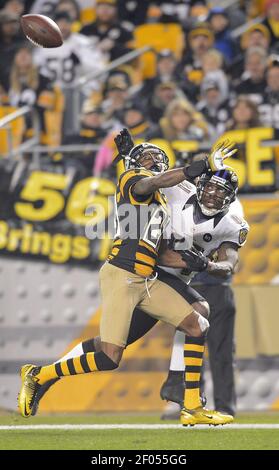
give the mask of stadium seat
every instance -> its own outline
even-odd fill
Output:
[[[136,27],[134,32],[135,42],[135,47],[140,48],[146,46],[151,46],[155,52],[150,51],[144,54],[141,58],[141,63],[143,78],[149,78],[154,77],[156,70],[156,57],[155,53],[160,51],[167,48],[172,50],[178,59],[181,58],[184,45],[184,34],[181,26],[177,24],[165,24],[158,23],[154,24],[146,24]]]

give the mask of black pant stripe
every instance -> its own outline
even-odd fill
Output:
[[[203,352],[191,351],[184,351],[184,357],[201,358],[203,358]]]
[[[55,370],[58,376],[60,377],[64,375],[62,371],[61,365],[60,363],[56,363],[55,366]]]
[[[74,366],[73,358],[71,358],[67,360],[67,364],[69,371],[71,375],[76,375],[77,373]]]
[[[200,385],[200,382],[196,381],[195,382],[191,381],[186,381],[186,389],[198,389]]]
[[[91,372],[91,370],[89,366],[87,361],[86,354],[80,356],[80,362],[83,369],[85,373],[87,373]]]
[[[205,337],[194,337],[186,336],[185,339],[185,344],[189,344],[204,345],[205,343]]]
[[[185,368],[186,371],[190,373],[200,373],[201,371],[201,366],[191,366],[193,365],[189,366],[187,365]]]

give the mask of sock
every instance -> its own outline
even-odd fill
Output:
[[[82,374],[99,371],[106,370],[114,370],[119,366],[111,360],[103,351],[101,351],[96,353],[92,352],[88,353],[72,358],[39,368],[35,375],[37,378],[40,385],[50,380],[65,376],[69,376],[78,374]]]
[[[177,330],[174,336],[173,346],[170,364],[170,371],[181,371],[184,373],[185,369],[184,360],[184,351],[185,337],[185,333],[181,332]]]
[[[190,410],[201,406],[200,395],[200,382],[201,372],[203,360],[204,351],[205,337],[194,337],[186,336],[185,339],[184,353],[185,369],[185,377],[186,387],[184,397],[184,404],[185,408]]]
[[[58,362],[67,361],[67,360],[75,357],[80,356],[85,352],[83,348],[83,344],[84,343],[80,342],[65,355],[57,360],[54,364],[57,364]]]

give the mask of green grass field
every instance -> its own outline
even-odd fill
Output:
[[[201,429],[177,427],[173,429],[167,427],[168,423],[174,425],[179,423],[172,421],[160,421],[158,414],[101,414],[41,416],[25,419],[14,413],[8,413],[0,415],[0,449],[27,449],[44,449],[103,450],[107,449],[114,450],[194,450],[198,449],[213,450],[230,449],[234,450],[241,449],[247,450],[252,449],[279,449],[279,413],[240,414],[234,423],[251,425],[251,428],[243,428],[236,426],[216,428],[205,426]],[[109,428],[109,425],[147,425],[142,429]],[[107,429],[79,429],[77,425],[108,425]],[[252,428],[254,424],[261,425],[278,425],[273,428]],[[76,425],[76,427],[64,429],[57,429],[55,425],[66,425]],[[167,425],[162,429],[148,429],[148,425],[160,425]],[[34,429],[35,425],[53,425],[52,429],[42,429],[38,426]],[[16,429],[14,426],[32,426],[32,429]],[[13,426],[14,428],[3,429],[3,426]]]

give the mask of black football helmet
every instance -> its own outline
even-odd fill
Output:
[[[210,217],[222,212],[228,208],[231,203],[235,200],[238,189],[238,178],[235,172],[230,168],[226,168],[221,170],[215,171],[210,170],[206,173],[202,174],[199,178],[196,186],[198,203],[203,214]]]
[[[150,170],[155,173],[161,173],[165,171],[169,168],[169,160],[165,152],[159,147],[151,143],[145,142],[146,143],[139,144],[133,147],[129,154],[125,158],[125,164],[126,170],[130,169],[139,168],[144,168],[140,161],[142,156],[150,156],[154,163]]]

